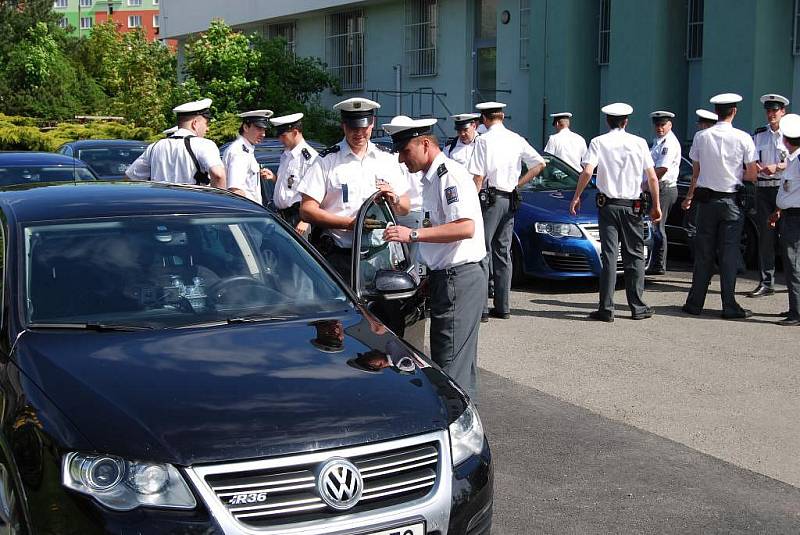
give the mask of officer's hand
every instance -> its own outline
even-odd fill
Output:
[[[650,216],[651,222],[656,223],[660,221],[662,217],[662,213],[660,207],[656,205],[651,208],[650,212]]]
[[[765,166],[761,167],[760,172],[767,175],[773,175],[777,170],[777,164],[770,164]]]
[[[691,206],[692,200],[690,197],[686,197],[681,204],[682,209],[685,210],[689,210]]]
[[[580,197],[576,197],[570,202],[570,206],[569,210],[571,215],[577,215],[577,213],[580,208],[580,206],[581,202]]]
[[[385,221],[381,221],[376,219],[364,219],[364,229],[368,231],[385,228],[387,227],[387,223]]]
[[[304,221],[299,221],[295,228],[295,229],[299,234],[303,235],[307,232],[310,227],[310,224]]]
[[[266,168],[262,168],[261,170],[260,168],[260,177],[265,180],[274,181],[276,178],[274,174],[270,169]]]
[[[407,227],[395,225],[393,225],[385,229],[383,236],[384,241],[392,241],[404,243],[410,243],[411,241],[410,237],[411,229]]]
[[[388,202],[394,206],[399,203],[399,196],[393,192],[392,186],[385,182],[380,182],[378,185],[378,189],[383,193],[383,197],[387,199]]]
[[[770,228],[775,228],[779,219],[780,219],[780,211],[776,210],[770,215],[768,219],[768,223]]]

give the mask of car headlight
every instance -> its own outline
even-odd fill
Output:
[[[113,510],[126,511],[142,506],[165,508],[191,509],[196,506],[195,498],[178,470],[172,465],[127,460],[109,455],[87,454],[73,452],[64,455],[62,465],[62,482],[65,487],[90,496],[103,505]]]
[[[536,232],[542,234],[546,234],[556,238],[573,237],[582,237],[582,233],[580,229],[577,225],[568,223],[544,222],[536,222],[534,226]]]
[[[482,450],[484,441],[484,433],[481,421],[474,405],[470,403],[467,408],[461,416],[449,426],[450,439],[453,462],[454,467],[469,458],[470,456],[479,454]]]

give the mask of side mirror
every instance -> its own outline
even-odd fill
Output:
[[[379,296],[386,300],[391,300],[406,299],[413,296],[416,292],[417,288],[416,282],[411,274],[405,271],[381,269],[377,271],[374,282],[374,287]]]

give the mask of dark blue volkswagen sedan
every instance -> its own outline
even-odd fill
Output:
[[[87,139],[66,143],[57,149],[58,153],[74,157],[83,161],[103,180],[124,180],[126,168],[143,153],[149,144],[143,141],[116,139]]]
[[[94,181],[98,178],[84,162],[68,156],[43,152],[0,152],[0,187],[55,182]]]
[[[590,186],[582,193],[580,212],[574,217],[569,212],[569,205],[577,186],[579,173],[557,157],[544,153],[546,166],[542,173],[524,186],[521,192],[522,202],[515,218],[513,242],[513,265],[515,282],[520,282],[527,276],[550,279],[561,279],[599,276],[601,271],[598,215],[595,200],[597,190]],[[645,256],[648,265],[652,248],[651,222],[645,220]],[[622,259],[618,256],[618,270],[622,270]]]
[[[0,529],[17,533],[388,534],[489,534],[492,514],[492,468],[489,448],[476,409],[457,385],[416,350],[390,332],[367,308],[377,300],[405,300],[416,292],[404,249],[368,240],[356,249],[352,289],[292,230],[260,206],[218,189],[119,182],[19,188],[0,192],[2,283],[0,398],[3,409],[0,464]],[[383,203],[370,199],[359,214],[359,230],[366,216],[393,218]]]

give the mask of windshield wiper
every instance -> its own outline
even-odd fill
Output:
[[[30,329],[70,329],[99,331],[145,331],[152,330],[155,328],[149,326],[137,325],[116,324],[92,322],[84,323],[32,323],[27,326]]]
[[[229,324],[248,323],[267,321],[284,321],[298,318],[298,315],[291,315],[287,314],[283,315],[257,314],[253,314],[251,315],[227,318],[226,322]]]

